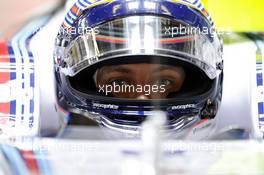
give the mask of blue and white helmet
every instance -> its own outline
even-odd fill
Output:
[[[139,133],[142,121],[148,116],[153,114],[154,110],[163,110],[167,115],[168,120],[167,128],[176,133],[188,129],[204,119],[209,120],[214,118],[218,110],[221,101],[222,91],[223,65],[222,54],[222,43],[214,28],[214,25],[210,17],[199,1],[183,0],[107,0],[92,2],[85,0],[79,0],[69,11],[56,39],[56,48],[54,57],[58,111],[63,112],[66,120],[65,116],[75,113],[93,120],[102,126],[123,132],[134,133]],[[105,67],[118,67],[122,65],[136,65],[134,64],[157,65],[164,65],[172,67],[180,67],[184,72],[184,80],[177,91],[164,92],[155,98],[148,94],[151,98],[143,99],[120,97],[112,93],[113,90],[109,83],[104,84],[102,89],[98,87],[98,76],[108,76],[108,74],[100,74],[100,70]],[[128,76],[136,76],[133,72]],[[123,81],[117,85],[124,85]],[[108,94],[104,91],[109,90]]]

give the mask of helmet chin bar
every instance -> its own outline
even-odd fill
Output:
[[[142,131],[142,128],[144,124],[148,119],[148,118],[152,118],[157,115],[157,111],[153,111],[153,115],[147,116],[145,120],[139,125],[129,125],[119,124],[112,121],[108,118],[104,116],[101,115],[101,119],[99,120],[97,120],[99,124],[100,125],[109,129],[116,131],[133,135],[140,135]],[[197,121],[199,117],[197,116],[183,116],[174,121],[169,121],[167,117],[166,118],[166,113],[163,111],[159,111],[158,114],[162,113],[165,117],[166,119],[166,123],[162,124],[164,125],[162,130],[165,132],[169,133],[174,132],[180,132],[182,128],[183,129],[193,124]],[[87,114],[86,117],[90,118]]]

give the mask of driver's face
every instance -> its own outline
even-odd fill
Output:
[[[120,86],[127,87],[127,89],[124,91],[125,88],[119,88],[119,91],[111,92],[112,96],[120,98],[143,99],[164,99],[168,97],[168,94],[179,91],[181,88],[185,78],[185,73],[182,67],[173,66],[158,64],[123,64],[121,65],[105,66],[99,69],[98,68],[96,79],[97,86],[105,86],[116,85]],[[134,89],[128,90],[128,86],[134,86]]]

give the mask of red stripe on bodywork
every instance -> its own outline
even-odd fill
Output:
[[[0,41],[0,63],[9,63],[10,61],[8,49],[7,43],[4,41]],[[0,72],[0,84],[7,83],[10,79],[10,73],[8,72]]]
[[[20,150],[21,155],[23,158],[28,168],[32,175],[39,175],[40,173],[37,161],[35,156],[33,152],[34,151],[30,151]]]
[[[8,47],[5,41],[0,41],[0,64],[3,63],[8,63],[10,62],[8,50]],[[0,72],[0,84],[4,84],[8,82],[10,79],[10,73],[8,72]],[[6,114],[10,114],[10,104],[9,102],[7,103],[0,103],[0,113]],[[5,118],[1,119],[0,120],[1,124],[6,123],[7,119]],[[0,114],[0,117],[4,117],[6,116],[1,116]]]
[[[194,129],[200,125],[208,121],[210,119],[204,119],[198,122],[199,123],[194,124],[188,132],[188,133],[185,137],[184,139],[188,138],[188,137],[191,133],[191,131],[192,133]]]
[[[204,119],[200,121],[193,126],[192,125],[192,129],[193,129],[200,125],[209,120],[210,119]]]
[[[0,113],[1,113],[6,114],[10,114],[10,103],[9,102],[7,103],[0,103]],[[1,114],[0,115],[0,123],[2,123],[6,120],[3,121],[1,118],[2,117],[4,116],[1,116]]]
[[[68,114],[69,116],[69,112],[63,109],[60,105],[56,104],[57,109],[65,115],[67,116]]]

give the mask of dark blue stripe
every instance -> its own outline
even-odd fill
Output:
[[[14,52],[12,47],[10,46],[8,46],[8,51],[9,55],[10,55],[14,56]],[[10,57],[10,63],[15,63],[16,61],[16,59],[12,57],[11,59]]]
[[[189,4],[191,3],[187,0],[182,0],[185,2],[189,3]]]
[[[10,116],[9,119],[10,122],[15,122],[16,121],[16,117],[12,116]],[[14,124],[13,124],[12,127],[16,125]]]
[[[259,118],[260,123],[261,122],[264,122],[264,118]]]
[[[34,101],[32,100],[30,100],[30,113],[33,113],[34,111]]]
[[[10,74],[10,78],[11,80],[15,80],[16,78],[16,72],[11,72]]]
[[[33,57],[33,53],[32,52],[28,52],[28,55],[31,57]]]
[[[257,86],[262,86],[263,84],[263,74],[262,73],[258,73],[257,76]]]
[[[19,48],[19,53],[21,57],[23,55],[21,50]]]
[[[34,58],[30,58],[29,61],[30,63],[34,63]]]
[[[87,0],[82,0],[85,2],[89,4],[93,4]]]
[[[30,87],[34,87],[35,85],[35,76],[32,72],[30,75]]]
[[[79,3],[82,7],[86,7],[87,6],[80,1],[78,1]]]
[[[16,63],[16,59],[12,57],[11,59],[10,57],[10,63]]]
[[[192,4],[196,4],[198,1],[199,0],[197,0]]]
[[[10,114],[15,115],[16,113],[16,100],[12,101],[10,103]]]
[[[138,111],[138,115],[144,115],[144,111]]]
[[[29,118],[29,128],[33,128],[34,124],[34,117],[32,116],[30,117]]]
[[[66,18],[65,17],[65,21],[70,25],[73,24]]]
[[[25,74],[23,72],[22,74],[22,79],[26,78],[25,77]],[[23,90],[25,87],[25,83],[23,81],[22,86]]]
[[[11,48],[10,43],[8,43],[8,52],[10,55],[14,55],[14,51],[12,47]]]
[[[73,20],[74,22],[74,20],[69,14],[68,12],[67,17]]]
[[[22,105],[21,114],[24,114],[24,111],[25,107],[26,106]]]
[[[264,102],[260,102],[259,104],[258,102],[258,113],[260,114],[264,114]]]
[[[14,55],[14,51],[12,47],[10,46],[8,46],[8,51],[9,55],[15,56]],[[10,80],[15,80],[16,78],[16,72],[10,72]],[[16,59],[12,57],[10,59],[10,63],[16,63]],[[16,70],[16,68],[11,68],[11,70]]]

